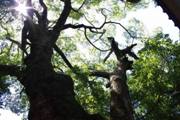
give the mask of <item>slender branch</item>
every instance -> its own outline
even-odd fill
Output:
[[[79,12],[79,10],[83,7],[87,0],[84,0],[80,7],[77,9],[72,8],[73,11],[78,12]]]
[[[21,42],[20,44],[18,41],[11,39],[13,38],[7,37],[5,38],[18,46],[18,48],[19,48],[27,55],[28,55],[27,51],[23,49],[22,48]]]
[[[104,64],[106,61],[110,56],[113,52],[113,50],[111,49],[107,56],[104,58]]]
[[[73,28],[73,29],[86,28],[90,30],[90,31],[95,30],[102,29],[107,22],[106,21],[106,16],[105,19],[103,23],[100,27],[96,27],[93,25],[94,26],[89,26],[82,24],[75,25],[71,24],[65,24],[62,29]],[[101,12],[102,12],[102,11],[101,10]],[[104,14],[103,13],[103,15],[104,15]]]
[[[26,50],[27,40],[27,36],[29,29],[29,24],[27,19],[25,22],[24,20],[24,24],[21,35],[21,48],[23,52],[27,53]],[[24,53],[22,57],[24,58]]]
[[[21,43],[18,42],[18,41],[11,39],[13,38],[7,37],[6,38],[6,39],[17,45],[20,49],[21,47]]]
[[[102,52],[106,52],[110,50],[111,49],[104,50],[97,47],[90,41],[87,35],[86,28],[84,32],[85,37],[87,40],[93,47]]]
[[[69,61],[66,57],[62,50],[60,48],[59,49],[57,45],[54,45],[54,49],[62,58],[68,67],[72,70],[73,70],[73,67]]]
[[[111,77],[109,76],[113,73],[109,73],[104,71],[92,71],[94,72],[90,72],[89,76],[93,76],[102,77],[108,79]]]
[[[15,65],[4,65],[0,64],[0,75],[9,75],[19,77],[21,76],[21,72],[23,71],[21,71],[19,66]]]
[[[129,35],[131,38],[136,38],[136,36],[134,36],[127,30],[129,29],[125,29],[127,28],[120,23],[118,22],[114,22],[110,21],[105,24],[116,24],[123,28]]]
[[[120,26],[128,33],[130,37],[135,38],[140,38],[135,36],[134,36],[128,31],[129,30],[125,28],[122,24],[117,22],[107,21],[108,22],[104,22],[101,26],[98,27],[85,25],[83,24],[74,25],[72,24],[65,24],[62,29],[66,29],[70,28],[74,29],[85,28],[89,29],[90,31],[95,30],[99,30],[103,28],[106,24],[116,24]]]

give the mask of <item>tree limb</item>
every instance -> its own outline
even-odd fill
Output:
[[[13,38],[7,37],[5,38],[18,46],[18,48],[19,48],[27,55],[28,55],[27,51],[23,49],[22,48],[21,42],[20,44],[18,41],[11,39]]]
[[[9,75],[19,77],[21,76],[21,72],[22,72],[19,66],[15,65],[4,65],[0,64],[0,75]]]
[[[62,30],[61,29],[64,25],[70,13],[72,7],[71,6],[71,0],[60,0],[64,2],[64,8],[62,12],[55,25],[53,28],[53,31],[57,34],[55,35],[60,34],[58,33]],[[56,36],[58,37],[60,35]]]
[[[87,0],[84,0],[80,7],[77,9],[72,8],[73,11],[78,12],[79,12],[79,10],[83,7]]]
[[[74,25],[72,24],[65,24],[62,29],[65,30],[63,29],[73,28],[71,29],[76,29],[85,28],[91,30],[89,31],[95,30],[99,30],[103,28],[106,24],[115,24],[120,26],[128,33],[131,38],[140,38],[135,36],[134,36],[128,31],[129,30],[125,28],[127,27],[124,27],[121,23],[110,21],[105,22],[107,21],[105,21],[102,25],[98,27],[85,25],[83,24]]]
[[[42,18],[41,16],[42,22],[42,23],[45,27],[47,24],[47,7],[43,0],[39,0],[40,5],[43,7]]]
[[[136,54],[132,52],[132,48],[138,44],[132,44],[132,45],[127,47],[124,49],[120,49],[118,48],[118,44],[114,39],[113,37],[108,37],[108,39],[111,43],[111,48],[112,50],[115,54],[118,61],[121,61],[123,57],[126,57],[124,56],[128,55],[134,58],[134,59],[138,59],[139,58],[135,55]]]
[[[73,67],[69,61],[66,57],[62,50],[59,48],[58,47],[55,43],[54,48],[54,50],[60,55],[68,67],[72,70],[73,70]]]
[[[103,50],[105,49],[101,49],[95,46],[89,39],[86,32],[86,28],[84,32],[85,37],[90,44],[98,50],[102,52],[106,52],[110,50],[111,49]]]
[[[108,79],[110,78],[110,75],[113,74],[108,72],[102,71],[92,71],[94,72],[90,72],[89,76],[93,76],[102,77]]]
[[[106,57],[105,57],[103,62],[105,63],[106,61],[110,56],[113,52],[112,48]]]

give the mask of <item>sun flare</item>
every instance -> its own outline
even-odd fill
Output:
[[[28,16],[28,12],[27,14],[29,8],[30,7],[28,7],[24,4],[20,4],[20,2],[17,6],[16,8],[15,6],[15,10],[19,12],[21,14],[25,16]]]

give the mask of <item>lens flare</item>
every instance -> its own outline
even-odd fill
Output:
[[[19,12],[21,14],[27,16],[28,15],[27,11],[28,12],[29,7],[28,7],[24,4],[20,4],[20,2],[17,6],[16,8],[15,6],[15,10]]]

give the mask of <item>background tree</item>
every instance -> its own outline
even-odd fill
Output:
[[[141,119],[145,119],[148,120],[152,119],[155,120],[162,119],[166,120],[173,119],[179,119],[179,116],[178,111],[180,110],[179,101],[179,79],[178,81],[179,75],[179,56],[178,49],[180,49],[179,42],[175,42],[175,43],[169,38],[167,34],[158,33],[154,38],[149,40],[145,42],[144,48],[139,51],[140,60],[136,61],[136,62],[134,66],[134,70],[131,77],[130,78],[129,83],[131,87],[132,94],[135,106],[136,106],[135,112],[137,113],[137,117]]]

